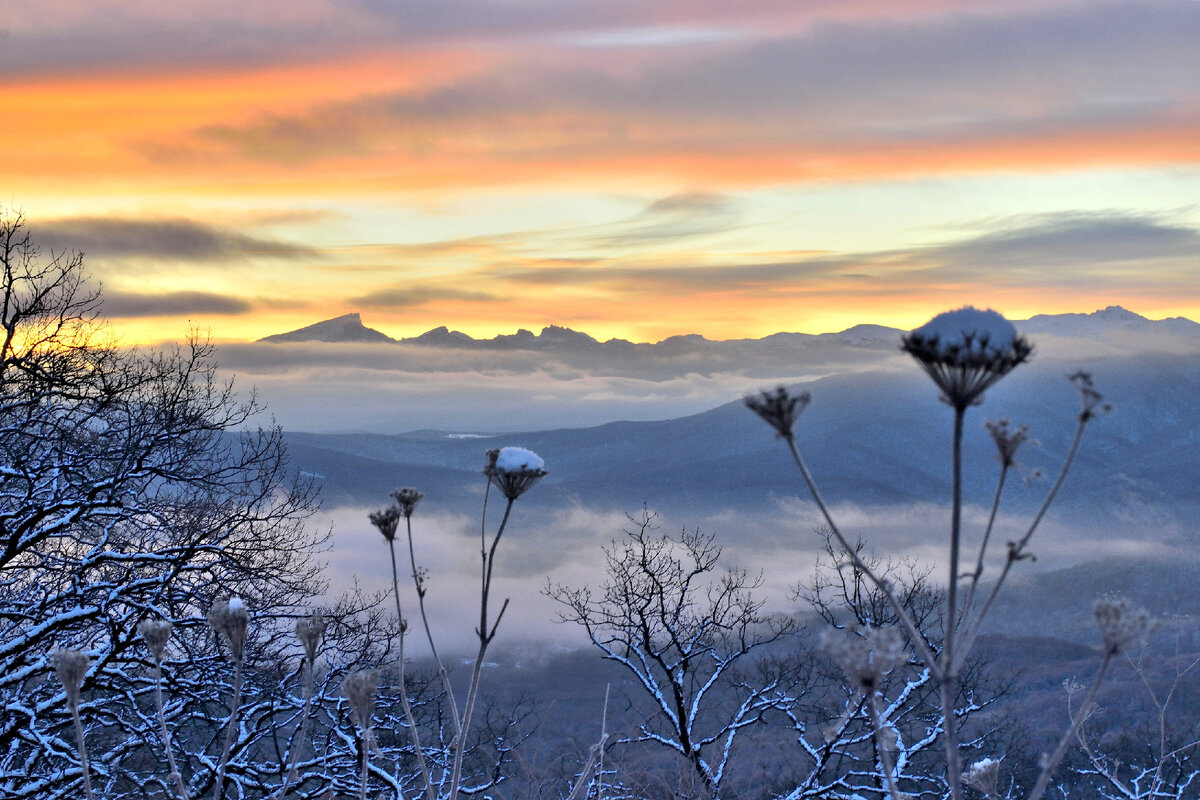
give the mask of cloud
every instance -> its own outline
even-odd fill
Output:
[[[491,293],[442,287],[414,286],[399,285],[369,292],[363,295],[348,299],[348,303],[369,308],[400,309],[427,305],[450,300],[476,302],[495,302],[501,299]]]
[[[1106,213],[1062,213],[1041,215],[962,241],[933,248],[929,251],[955,268],[989,266],[1007,270],[1014,268],[1035,271],[1050,267],[1073,267],[1091,270],[1092,266],[1117,262],[1128,262],[1147,267],[1156,262],[1200,258],[1200,231],[1159,217],[1130,214],[1114,211]]]
[[[157,294],[142,294],[106,291],[103,296],[103,312],[105,317],[118,318],[199,315],[240,315],[250,313],[255,307],[245,299],[205,292],[185,291]]]
[[[255,122],[207,126],[193,132],[196,141],[225,146],[249,159],[300,164],[325,157],[408,151],[413,159],[461,158],[470,161],[595,163],[622,157],[791,152],[800,159],[856,155],[882,165],[880,149],[954,145],[987,149],[1008,143],[1171,129],[1177,133],[1195,123],[1200,90],[1190,77],[1200,72],[1200,17],[1178,2],[1080,5],[975,15],[964,14],[826,21],[774,36],[687,50],[687,54],[647,58],[635,69],[615,73],[604,60],[554,51],[555,69],[549,70],[539,49],[442,84],[356,98],[297,113],[265,115]],[[1126,159],[1139,155],[1131,149],[1112,152]],[[1020,148],[1008,147],[1007,158],[1020,159]]]
[[[268,239],[249,236],[238,232],[182,218],[162,219],[138,219],[78,217],[39,221],[30,225],[33,235],[43,248],[55,252],[75,250],[100,258],[151,258],[187,261],[210,261],[252,258],[292,259],[317,257],[319,252],[309,247]]]

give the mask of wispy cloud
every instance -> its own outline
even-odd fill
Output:
[[[106,291],[103,296],[103,309],[105,317],[114,318],[170,317],[197,315],[240,315],[250,313],[254,308],[253,304],[242,298],[197,291],[184,291],[156,294],[146,294]]]
[[[224,261],[251,258],[289,259],[318,257],[318,251],[307,246],[251,236],[232,230],[186,219],[143,219],[88,217],[77,217],[52,220],[39,220],[30,226],[34,235],[43,248],[56,252],[71,250],[83,252],[90,256],[102,258],[151,258],[187,261]]]
[[[372,291],[360,296],[349,298],[348,303],[369,308],[401,309],[427,305],[450,300],[476,302],[496,302],[499,298],[487,292],[463,290],[447,287],[431,287],[399,285]]]

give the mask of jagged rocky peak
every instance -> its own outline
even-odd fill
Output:
[[[257,341],[271,343],[304,342],[313,341],[334,343],[343,342],[394,342],[395,340],[379,331],[363,325],[359,311],[347,314],[284,333],[267,336]]]
[[[401,343],[431,346],[452,347],[459,347],[474,344],[475,340],[466,334],[458,331],[451,331],[445,326],[439,326],[417,336],[400,339]]]

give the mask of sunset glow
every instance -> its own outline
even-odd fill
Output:
[[[910,328],[945,307],[972,303],[996,307],[1014,318],[1119,305],[1152,317],[1200,315],[1200,2],[1177,0],[1132,3],[986,0],[834,3],[568,2],[511,4],[457,0],[429,5],[311,0],[266,9],[229,2],[160,4],[123,0],[96,8],[52,0],[0,25],[0,103],[10,112],[0,134],[5,159],[3,204],[22,213],[46,253],[84,250],[90,272],[105,285],[106,315],[125,342],[174,340],[195,324],[222,341],[250,340],[356,310],[370,326],[400,338],[443,325],[480,337],[559,323],[594,335],[648,341],[689,332],[726,340],[786,330],[825,332],[865,321]]]

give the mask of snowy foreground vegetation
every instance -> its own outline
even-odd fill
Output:
[[[988,423],[999,465],[991,515],[982,532],[963,529],[962,428],[990,388],[1031,356],[1031,346],[996,312],[960,308],[903,337],[902,347],[931,378],[950,412],[952,491],[944,583],[916,562],[880,562],[866,543],[848,537],[824,501],[794,434],[810,397],[781,388],[747,398],[745,404],[768,424],[794,461],[798,482],[819,512],[820,563],[795,566],[806,618],[767,614],[754,572],[724,568],[716,538],[699,530],[664,535],[650,510],[631,515],[628,530],[605,551],[605,575],[596,587],[549,584],[545,590],[611,669],[586,665],[563,703],[546,700],[560,689],[551,670],[523,697],[513,673],[489,666],[488,655],[503,626],[508,601],[493,594],[493,578],[504,569],[502,538],[520,534],[519,499],[548,473],[538,455],[517,447],[492,449],[482,456],[479,583],[470,591],[433,593],[420,560],[420,490],[402,487],[370,520],[391,552],[392,586],[363,588],[329,603],[316,559],[328,536],[306,524],[318,506],[316,487],[292,474],[279,429],[248,427],[260,409],[216,378],[213,348],[197,336],[172,351],[139,352],[115,347],[97,321],[102,298],[86,283],[81,256],[40,254],[17,215],[0,218],[4,344],[0,356],[0,693],[0,798],[45,798],[527,798],[976,798],[1186,798],[1200,796],[1192,675],[1198,667],[1187,621],[1156,621],[1123,597],[1097,600],[1091,676],[1067,684],[1057,713],[1001,713],[1022,677],[993,668],[997,650],[986,629],[1011,574],[1033,556],[1032,543],[1094,420],[1107,409],[1088,374],[1072,376],[1081,398],[1071,447],[1020,537],[1000,545],[991,534],[1027,430],[1004,420]],[[477,650],[463,665],[442,658],[426,603],[478,604]],[[1120,672],[1142,699],[1122,704],[1104,696],[1105,680]],[[607,697],[599,718],[580,717],[570,700],[586,694]],[[405,654],[412,636],[427,644],[434,662],[415,666]],[[1173,646],[1147,649],[1146,639],[1166,633]],[[1104,721],[1100,699],[1123,716]]]

